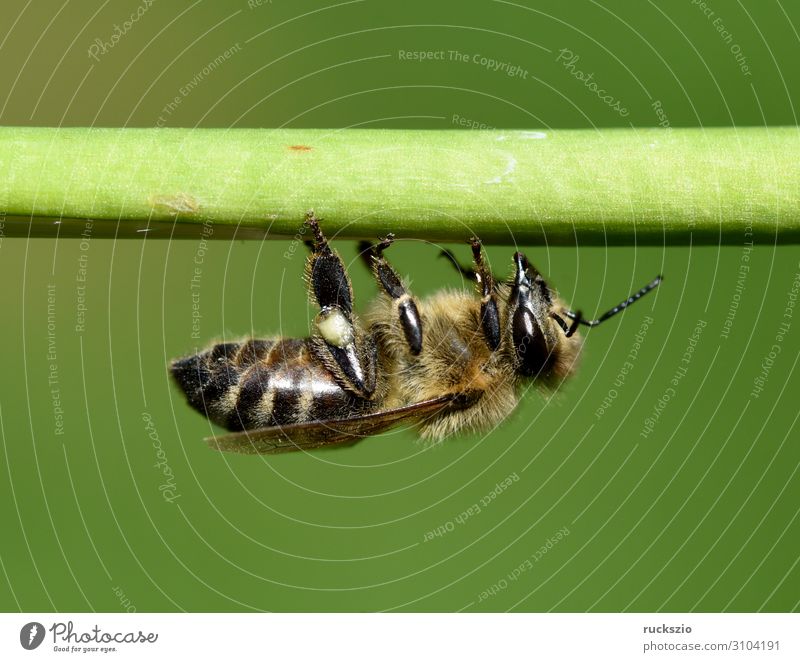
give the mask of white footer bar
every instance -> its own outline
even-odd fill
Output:
[[[625,661],[630,660],[800,660],[800,614],[322,614],[131,614],[0,614],[0,660],[94,659],[133,660],[217,660],[221,662],[240,662],[244,660],[320,660],[326,662],[392,661],[413,662],[454,660],[458,662],[560,659]]]

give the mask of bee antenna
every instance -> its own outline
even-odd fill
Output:
[[[659,274],[656,278],[616,306],[605,313],[595,320],[587,320],[583,318],[580,312],[568,311],[564,314],[574,322],[567,331],[567,336],[571,336],[579,323],[590,327],[594,327],[612,317],[625,309],[646,294],[657,287],[663,281],[663,276]]]
[[[439,257],[443,257],[447,259],[462,276],[474,280],[476,275],[474,270],[470,268],[462,266],[458,260],[452,252],[446,249],[442,249],[440,252]]]

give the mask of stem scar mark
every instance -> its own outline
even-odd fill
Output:
[[[193,213],[198,211],[200,206],[196,198],[186,193],[179,193],[172,195],[168,194],[152,195],[149,200],[150,204],[155,208],[166,208],[171,214],[188,213]]]
[[[296,145],[290,145],[288,148],[293,151],[311,151],[312,149],[313,148],[307,145],[298,144]]]
[[[483,183],[488,184],[498,184],[503,183],[504,178],[508,178],[508,181],[513,181],[510,177],[515,171],[517,164],[516,158],[512,155],[505,152],[501,152],[506,159],[506,166],[504,172],[490,180]]]

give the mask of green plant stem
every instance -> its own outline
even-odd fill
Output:
[[[796,128],[637,129],[525,131],[315,130],[287,129],[69,129],[0,127],[0,218],[5,236],[73,236],[86,231],[86,218],[98,221],[89,227],[93,237],[196,237],[204,227],[216,237],[280,237],[298,234],[306,209],[315,209],[329,235],[372,238],[392,230],[396,235],[459,242],[474,234],[492,243],[619,244],[741,243],[749,241],[790,243],[800,240],[800,130]]]

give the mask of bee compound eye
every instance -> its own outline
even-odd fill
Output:
[[[512,334],[518,365],[518,371],[525,376],[536,376],[544,369],[548,355],[548,349],[546,340],[531,310],[527,308],[521,307],[515,311],[512,322]]]

